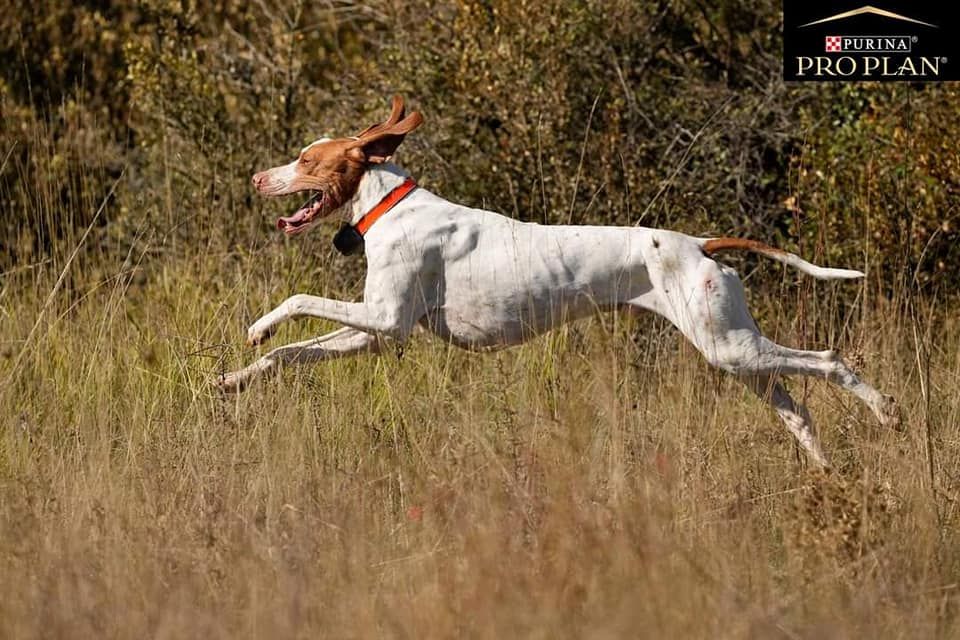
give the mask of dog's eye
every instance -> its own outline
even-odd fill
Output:
[[[313,160],[304,156],[299,159],[299,163],[305,165],[309,165],[313,164]]]

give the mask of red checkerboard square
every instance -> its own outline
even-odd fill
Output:
[[[825,36],[825,52],[838,52],[842,51],[842,36]]]

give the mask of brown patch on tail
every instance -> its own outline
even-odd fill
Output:
[[[720,252],[734,250],[742,250],[769,255],[787,255],[787,252],[755,240],[727,237],[722,237],[708,240],[702,244],[702,250],[708,257]]]

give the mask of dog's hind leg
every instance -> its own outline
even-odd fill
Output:
[[[756,376],[800,375],[824,379],[848,391],[860,399],[874,414],[883,426],[896,426],[899,422],[899,414],[895,400],[891,397],[883,394],[859,378],[834,351],[803,351],[782,346],[768,339],[757,331],[741,328],[713,338],[706,344],[694,342],[712,364],[741,377]]]
[[[375,335],[352,328],[346,327],[310,340],[286,345],[275,348],[255,362],[244,368],[221,376],[215,383],[218,388],[226,392],[240,392],[257,378],[283,365],[313,363],[361,353],[377,353],[380,349],[380,341]]]
[[[664,283],[660,290],[670,288],[671,294],[659,296],[665,314],[704,355],[711,364],[742,377],[753,376],[801,375],[825,379],[852,393],[867,405],[884,426],[893,425],[898,421],[895,401],[863,381],[832,351],[804,351],[781,346],[761,334],[749,312],[742,284],[735,271],[705,258],[694,268],[687,271],[682,279]]]
[[[804,408],[793,401],[776,379],[779,375],[802,375],[823,378],[851,392],[864,402],[884,425],[895,424],[897,420],[894,401],[858,378],[833,351],[802,351],[781,346],[761,334],[749,312],[743,287],[735,271],[705,258],[692,267],[676,268],[670,273],[651,272],[657,288],[643,299],[632,300],[627,303],[656,311],[674,323],[712,365],[737,375],[757,394],[766,398],[815,463],[826,464],[809,415]]]
[[[880,423],[885,426],[896,426],[899,421],[899,414],[895,400],[890,396],[882,394],[876,389],[862,380],[847,366],[835,351],[806,351],[780,346],[764,338],[763,342],[767,343],[766,353],[778,370],[785,374],[796,374],[822,378],[850,392],[860,399],[875,415]]]
[[[830,465],[822,450],[816,431],[809,413],[805,406],[794,401],[783,386],[776,379],[774,375],[748,375],[740,377],[746,386],[758,396],[768,402],[774,409],[787,428],[816,465],[820,467],[826,467]]]

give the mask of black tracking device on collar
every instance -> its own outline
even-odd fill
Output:
[[[333,239],[333,243],[336,249],[342,254],[348,256],[357,253],[364,245],[364,241],[363,237],[355,227],[349,224],[344,224],[336,234]]]

